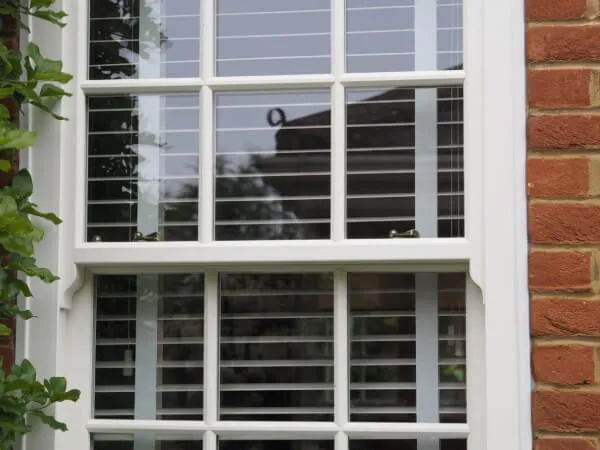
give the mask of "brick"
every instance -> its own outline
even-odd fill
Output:
[[[591,290],[591,271],[592,257],[591,252],[560,252],[532,251],[529,257],[529,285],[532,290],[576,292],[582,292]]]
[[[600,426],[600,392],[576,391],[538,391],[533,393],[533,425],[536,430],[563,432],[597,432]]]
[[[531,242],[538,243],[567,243],[600,242],[600,204],[551,202],[553,203],[533,203],[529,205],[529,233]]]
[[[537,439],[535,442],[535,450],[596,450],[597,448],[595,443],[592,439],[572,438],[547,438],[545,439]]]
[[[529,28],[527,35],[527,51],[529,62],[586,61],[595,61],[600,60],[600,25],[595,25],[575,26],[544,26]]]
[[[590,179],[589,175],[590,165],[588,158],[562,158],[560,159],[529,159],[527,163],[528,195],[531,197],[543,198],[562,197],[573,197],[587,195],[590,189]]]
[[[532,353],[532,360],[534,377],[536,382],[544,382],[565,385],[575,385],[590,384],[594,382],[594,348],[589,346],[573,345],[564,345],[560,346],[535,346]]]
[[[545,108],[550,109],[555,108],[586,107],[590,106],[591,100],[591,91],[592,69],[570,69],[568,70],[534,70],[529,72],[528,77],[528,99],[530,107],[535,108]]]
[[[536,298],[531,303],[531,331],[533,336],[600,336],[600,302],[583,300],[555,298]]]
[[[569,20],[583,18],[586,12],[586,0],[554,0],[550,1],[546,0],[526,0],[526,16],[528,20]]]
[[[589,149],[600,148],[600,115],[547,115],[543,116],[530,117],[528,121],[528,144],[530,148],[543,150],[560,149]]]

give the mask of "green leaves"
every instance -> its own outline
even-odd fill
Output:
[[[20,365],[14,365],[9,376],[0,371],[0,450],[10,450],[19,437],[31,431],[31,425],[27,419],[31,417],[39,419],[43,423],[56,430],[67,431],[67,426],[46,412],[48,408],[59,402],[68,401],[77,401],[81,393],[77,390],[67,390],[67,383],[65,379],[60,377],[54,377],[38,382],[35,368],[28,360],[24,360]]]
[[[23,149],[32,146],[36,141],[36,134],[30,131],[19,129],[9,127],[2,123],[0,123],[0,150]]]
[[[13,176],[11,184],[0,189],[0,336],[11,334],[11,329],[4,324],[16,318],[28,320],[34,317],[30,310],[19,309],[17,298],[34,296],[27,283],[27,278],[36,278],[51,284],[59,278],[48,269],[38,266],[34,253],[34,245],[44,237],[44,231],[36,225],[40,220],[59,225],[62,221],[52,212],[41,212],[31,198],[34,192],[34,183],[29,171],[21,170]],[[9,48],[0,41],[0,140],[0,151],[11,153],[32,146],[36,143],[36,133],[31,130],[20,129],[11,114],[12,108],[19,109],[28,104],[35,106],[59,119],[65,119],[54,111],[55,104],[63,98],[72,95],[61,87],[72,79],[71,75],[63,71],[63,61],[46,58],[35,43],[31,42],[23,53]],[[38,382],[34,366],[27,360],[13,367],[9,375],[4,373],[0,358],[0,450],[12,450],[21,436],[30,432],[36,420],[54,429],[64,431],[68,428],[46,411],[57,402],[78,401],[80,394],[78,390],[67,390],[67,381],[57,376]],[[28,30],[25,15],[48,21],[62,27],[67,13],[53,10],[56,0],[36,0],[10,1],[0,0],[0,14],[13,16],[24,30]],[[0,173],[12,170],[11,158],[4,157],[0,159]]]

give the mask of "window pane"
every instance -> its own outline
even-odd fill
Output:
[[[372,422],[466,422],[465,347],[465,274],[349,273],[348,278],[350,321],[350,420]]]
[[[347,29],[346,33],[347,53],[347,72],[380,72],[393,71],[456,70],[462,68],[462,0],[348,0],[346,8]]]
[[[110,419],[171,420],[201,420],[203,404],[203,335],[204,331],[203,302],[203,274],[169,274],[165,275],[105,275],[96,277],[95,382],[95,395],[94,410],[96,418]]]
[[[297,440],[287,441],[276,440],[254,441],[245,441],[219,440],[219,450],[334,450],[334,441]]]
[[[414,229],[423,237],[464,237],[463,109],[461,88],[393,88],[389,89],[350,89],[347,93],[347,129],[346,177],[347,238],[385,238]]]
[[[160,78],[195,77],[199,75],[200,59],[200,1],[132,0],[113,1],[109,0],[90,0],[89,43],[89,79],[150,78]]]
[[[215,240],[327,239],[330,235],[330,95],[328,91],[272,91],[274,92],[225,93],[216,95],[216,177]]]
[[[138,448],[152,450],[202,450],[202,439],[197,436],[189,436],[174,434],[158,436],[151,432],[142,432],[134,434],[97,434],[92,436],[92,450],[137,450]]]
[[[160,232],[160,239],[185,241],[198,239],[198,163],[199,141],[199,99],[197,95],[120,95],[116,96],[96,96],[88,98],[88,174],[87,241],[132,241],[138,231],[145,236]]]
[[[221,274],[220,281],[220,415],[221,420],[333,421],[333,279],[330,273],[317,274]]]
[[[426,438],[415,440],[350,440],[349,450],[371,450],[375,448],[379,450],[467,450],[467,439],[448,439]]]
[[[330,35],[331,29],[330,0],[304,0],[300,2],[284,2],[277,0],[217,0],[217,76],[239,76],[326,73],[330,71]]]

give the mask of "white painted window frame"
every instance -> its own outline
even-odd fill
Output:
[[[479,376],[469,382],[469,391],[480,393],[478,415],[470,414],[469,425],[473,447],[488,450],[527,449],[531,448],[525,174],[525,120],[524,9],[522,0],[465,0],[465,72],[445,73],[429,71],[406,73],[342,74],[344,38],[340,32],[334,42],[332,75],[216,78],[211,65],[202,67],[202,79],[86,81],[86,2],[79,0],[59,0],[57,5],[71,13],[69,26],[63,30],[34,21],[32,36],[48,56],[63,58],[67,70],[77,75],[71,87],[74,97],[60,104],[61,113],[73,119],[62,124],[34,110],[25,120],[41,135],[37,145],[22,156],[36,179],[35,201],[44,209],[55,211],[66,221],[57,229],[44,224],[48,236],[37,248],[39,262],[60,273],[61,281],[50,285],[31,280],[37,298],[30,305],[39,319],[24,324],[18,331],[18,357],[29,357],[38,368],[40,376],[67,375],[71,384],[84,389],[80,403],[57,406],[56,415],[71,425],[69,433],[58,433],[39,426],[23,443],[23,449],[67,450],[87,441],[89,431],[103,429],[100,421],[90,422],[92,366],[92,274],[115,269],[146,273],[168,266],[170,271],[194,267],[210,267],[212,271],[248,266],[257,269],[279,263],[299,268],[314,264],[351,265],[363,262],[369,256],[384,268],[410,271],[464,269],[470,273],[468,334],[482,337],[468,340],[468,354],[482,355]],[[456,239],[428,239],[379,241],[343,240],[343,195],[332,206],[333,238],[332,242],[210,243],[212,230],[202,226],[199,243],[86,243],[84,239],[85,195],[85,94],[149,92],[202,92],[202,116],[213,117],[211,89],[333,87],[332,120],[338,131],[331,142],[337,148],[344,147],[343,87],[367,87],[459,85],[465,83],[466,238]],[[327,424],[311,425],[315,437],[335,437],[339,448],[344,448],[342,431],[351,437],[418,437],[467,431],[455,425],[396,424],[392,429],[375,424]],[[206,450],[215,449],[215,431],[233,437],[269,431],[293,436],[308,431],[305,424],[295,423],[286,434],[272,424],[252,423],[237,429],[215,420],[205,439]],[[212,218],[212,179],[203,176],[200,216]],[[213,61],[213,22],[204,21],[202,52]],[[173,424],[140,422],[122,426],[128,432],[173,428]],[[343,2],[335,1],[332,16],[333,31],[343,26]],[[344,176],[344,160],[333,155],[333,186]],[[183,431],[201,431],[196,423],[175,423]],[[212,167],[212,155],[203,151],[201,168]],[[202,147],[212,148],[212,133],[205,133]],[[207,389],[207,401],[216,401],[217,390]],[[212,6],[204,1],[205,17],[210,17]],[[212,129],[210,119],[203,124]]]

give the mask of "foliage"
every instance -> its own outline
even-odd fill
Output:
[[[17,296],[32,297],[32,293],[23,278],[32,277],[50,283],[58,279],[50,270],[38,266],[34,253],[34,245],[44,238],[44,231],[32,222],[31,215],[58,225],[61,221],[55,214],[41,212],[30,199],[34,189],[31,174],[24,169],[13,175],[10,185],[0,188],[0,244],[3,249],[0,265],[0,318],[5,323],[0,323],[0,335],[7,336],[12,332],[6,324],[18,317],[25,320],[33,318],[31,311],[20,309],[17,304]],[[36,132],[20,128],[12,119],[9,107],[21,112],[25,106],[32,105],[60,120],[65,119],[53,112],[53,105],[62,98],[71,95],[60,86],[71,81],[72,75],[63,72],[62,61],[45,58],[36,44],[31,41],[24,53],[0,43],[0,150],[10,158],[0,160],[0,172],[10,172],[16,151],[32,146],[36,140]],[[0,370],[0,450],[11,450],[19,437],[31,430],[29,417],[37,417],[44,423],[55,429],[66,430],[66,426],[43,411],[57,402],[78,400],[79,392],[75,390],[67,391],[65,378],[55,378],[37,382],[35,369],[27,359],[19,365],[14,365],[9,376]],[[23,2],[12,0],[0,0],[0,14],[11,16],[27,30],[23,17],[32,16],[47,21],[62,27],[65,13],[51,9],[56,0],[30,0]]]

